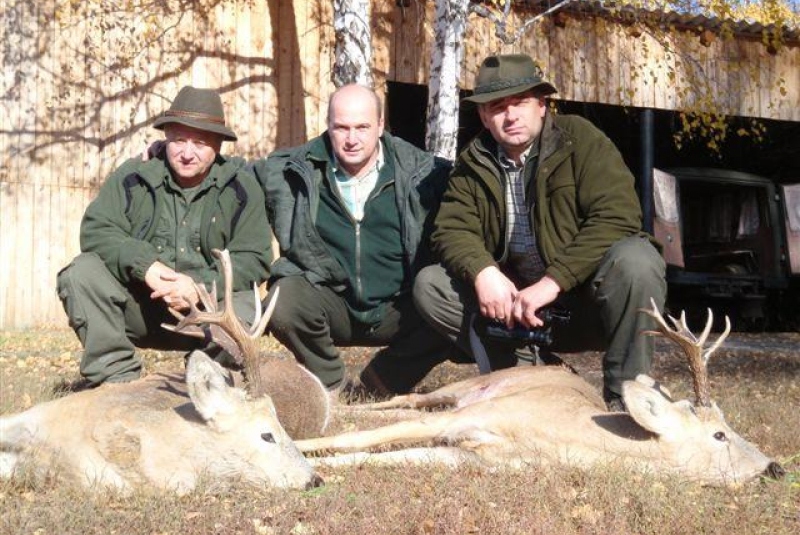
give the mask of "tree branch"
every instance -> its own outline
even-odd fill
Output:
[[[470,3],[470,12],[490,20],[496,26],[495,35],[505,44],[512,44],[519,40],[522,34],[530,25],[575,1],[576,0],[563,0],[545,11],[535,16],[528,19],[511,35],[508,30],[508,20],[511,10],[512,0],[506,0],[503,5],[503,11],[502,16],[485,5],[477,3]]]

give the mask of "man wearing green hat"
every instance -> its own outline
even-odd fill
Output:
[[[165,132],[165,142],[158,146],[158,153],[146,161],[133,157],[112,173],[86,210],[80,229],[81,254],[58,274],[57,289],[70,322],[84,348],[79,370],[90,387],[106,382],[126,382],[140,377],[141,364],[134,347],[187,350],[208,345],[205,341],[165,331],[160,323],[175,323],[168,309],[183,310],[199,301],[193,282],[222,288],[223,279],[211,253],[212,249],[228,249],[232,258],[234,299],[238,315],[251,319],[254,313],[252,286],[266,280],[271,259],[270,234],[262,190],[252,175],[243,168],[244,160],[220,155],[221,142],[237,140],[235,133],[226,126],[221,99],[215,90],[182,87],[169,109],[157,118],[152,126]]]
[[[615,146],[603,133],[582,117],[552,114],[545,98],[556,91],[529,56],[516,54],[487,57],[479,69],[474,94],[466,99],[476,103],[484,131],[469,143],[457,160],[435,222],[431,243],[442,264],[424,269],[417,278],[414,293],[419,310],[434,327],[469,353],[475,353],[469,339],[473,319],[478,314],[511,327],[541,328],[541,308],[556,303],[570,311],[572,319],[568,325],[555,325],[553,351],[603,349],[604,398],[610,410],[626,410],[620,395],[622,383],[650,370],[654,341],[640,332],[652,328],[651,320],[637,310],[650,307],[650,299],[663,308],[666,293],[665,264],[653,239],[642,231],[642,215],[632,175]],[[516,365],[521,344],[483,341],[492,369]]]

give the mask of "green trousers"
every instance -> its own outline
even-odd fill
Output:
[[[603,257],[597,270],[589,280],[559,297],[557,302],[572,313],[569,324],[553,326],[553,343],[548,349],[557,352],[603,350],[604,397],[608,400],[621,394],[622,383],[650,370],[654,348],[653,338],[640,334],[643,330],[654,329],[654,321],[648,316],[638,311],[642,308],[651,308],[650,298],[662,311],[666,296],[665,263],[655,247],[645,238],[631,237],[616,242]],[[452,279],[442,266],[431,266],[422,270],[416,279],[414,295],[418,310],[435,329],[449,338],[466,354],[471,354],[468,332],[470,319],[479,309],[474,288],[458,280]],[[495,344],[485,343],[493,369],[511,366],[517,363],[509,344]]]
[[[140,377],[142,364],[135,351],[136,347],[169,350],[182,350],[205,349],[222,363],[229,363],[231,357],[210,341],[173,333],[162,328],[161,323],[176,324],[175,319],[161,300],[153,301],[148,295],[152,292],[143,283],[137,282],[128,286],[121,284],[108,270],[99,256],[94,253],[82,253],[57,274],[57,290],[71,326],[79,338],[84,349],[80,364],[80,373],[92,384],[129,381]],[[235,292],[234,307],[239,317],[249,322],[254,318],[253,296],[251,292]]]
[[[375,374],[385,388],[393,393],[409,392],[433,367],[447,359],[452,343],[433,329],[419,316],[410,293],[386,304],[382,320],[378,324],[368,325],[355,320],[349,312],[345,299],[330,288],[314,285],[302,276],[283,277],[272,285],[271,293],[280,287],[280,294],[269,325],[270,332],[293,353],[296,359],[318,377],[329,388],[337,387],[345,377],[345,365],[337,347],[350,346],[384,347],[377,352],[366,367]]]

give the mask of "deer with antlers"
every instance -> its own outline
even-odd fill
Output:
[[[217,309],[216,287],[209,293],[202,285],[195,286],[203,308],[202,312],[194,304],[187,315],[171,309],[172,314],[179,320],[177,325],[162,325],[165,329],[200,338],[207,338],[206,329],[210,334],[211,339],[225,349],[242,368],[242,372],[231,372],[231,379],[235,385],[243,385],[253,399],[267,395],[273,400],[279,419],[291,438],[300,439],[319,436],[328,424],[331,410],[331,397],[319,379],[294,359],[262,354],[258,343],[265,330],[278,296],[277,291],[263,314],[258,293],[254,288],[255,308],[256,313],[253,326],[249,329],[242,324],[233,309],[232,283],[233,271],[228,250],[218,251],[214,249],[213,253],[220,260],[225,284],[222,310]]]
[[[285,426],[298,436],[317,436],[326,425],[329,410],[327,393],[319,381],[295,362],[260,356],[256,341],[268,323],[274,300],[262,316],[256,292],[256,324],[251,330],[244,327],[233,314],[230,258],[226,251],[214,251],[224,271],[225,290],[223,311],[216,310],[216,292],[198,288],[205,311],[193,307],[173,330],[199,336],[207,325],[216,341],[244,364],[246,391],[236,386],[233,375],[201,351],[194,351],[187,360],[186,374],[154,374],[129,383],[107,384],[42,403],[20,413],[0,416],[0,477],[12,477],[30,470],[36,475],[55,470],[93,488],[113,488],[128,490],[141,483],[186,493],[204,479],[211,484],[223,480],[290,488],[309,488],[322,482],[295,446]]]
[[[331,465],[371,462],[397,463],[414,462],[439,462],[454,466],[467,462],[520,466],[526,463],[561,463],[586,467],[608,462],[621,463],[656,473],[669,473],[715,485],[737,484],[763,474],[778,477],[783,473],[782,468],[731,429],[718,408],[710,399],[706,365],[711,354],[718,348],[730,331],[730,322],[726,320],[727,328],[709,348],[704,347],[714,319],[710,310],[704,332],[697,338],[688,330],[684,314],[669,327],[653,302],[653,309],[644,311],[656,320],[659,330],[646,333],[661,335],[678,344],[688,358],[693,375],[696,401],[673,401],[666,390],[651,378],[643,375],[623,384],[623,397],[630,413],[607,413],[602,399],[591,385],[566,369],[555,367],[510,368],[451,384],[427,394],[411,394],[363,407],[378,410],[405,408],[417,409],[443,406],[453,409],[441,412],[421,412],[418,417],[373,429],[297,442],[301,451],[351,452],[316,459],[316,463]],[[364,450],[385,445],[431,444],[373,453]]]

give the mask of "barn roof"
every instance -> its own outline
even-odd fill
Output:
[[[559,11],[571,13],[583,13],[598,14],[632,21],[645,18],[658,21],[664,25],[682,29],[717,30],[728,24],[734,35],[749,38],[760,39],[765,35],[774,35],[779,33],[786,44],[800,44],[800,27],[787,25],[779,26],[772,24],[766,25],[751,19],[746,19],[733,21],[706,14],[700,14],[696,11],[684,11],[666,10],[659,6],[662,2],[644,0],[640,2],[644,7],[629,2],[608,0],[521,0],[527,9],[537,12],[542,12],[555,7]],[[654,7],[648,8],[648,3]]]

